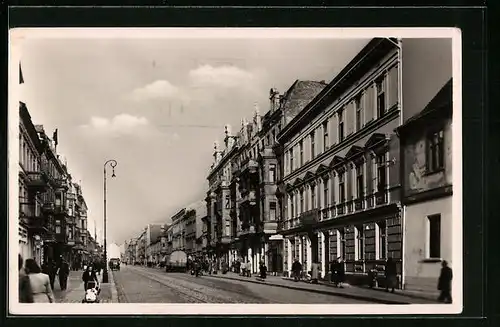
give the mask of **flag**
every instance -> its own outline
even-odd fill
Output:
[[[58,145],[58,129],[56,129],[53,134],[53,140],[56,146]]]
[[[19,62],[19,84],[23,84],[24,82],[24,80],[22,72],[21,64]]]

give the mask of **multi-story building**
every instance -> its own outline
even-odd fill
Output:
[[[87,228],[87,206],[82,191],[81,187],[78,183],[73,183],[72,185],[75,196],[75,208],[74,206],[75,214],[75,228],[74,233],[75,245],[73,248],[73,262],[77,267],[82,267],[84,262],[86,258],[84,242],[86,235],[84,235]]]
[[[185,220],[183,219],[186,213],[186,208],[181,209],[181,210],[171,217],[172,223],[168,230],[168,241],[171,242],[170,252],[178,250],[185,251],[186,247],[185,236],[186,235]]]
[[[223,261],[227,263],[231,261],[229,250],[235,234],[234,224],[236,220],[232,219],[231,206],[231,195],[230,184],[232,173],[231,159],[237,150],[235,137],[231,135],[230,128],[227,124],[226,128],[225,149],[221,150],[217,141],[214,144],[214,160],[208,176],[209,188],[206,199],[207,207],[207,214],[209,221],[210,231],[206,234],[210,236],[207,250],[208,254],[218,265]]]
[[[159,257],[161,248],[160,245],[160,241],[162,230],[163,224],[148,224],[145,229],[145,241],[146,261],[150,263],[157,262]]]
[[[198,201],[187,206],[185,214],[183,218],[185,226],[185,249],[188,255],[195,255],[199,254],[200,250],[198,245],[203,241],[199,238],[202,236],[202,218],[206,216],[206,205],[205,201]]]
[[[146,228],[144,228],[141,233],[139,237],[137,239],[136,253],[136,257],[137,261],[141,264],[146,264]]]
[[[290,271],[293,259],[298,258],[306,271],[310,271],[312,262],[320,264],[322,277],[326,274],[329,262],[341,257],[345,260],[346,277],[349,282],[354,283],[371,269],[383,269],[388,256],[395,260],[400,274],[402,259],[400,193],[399,158],[399,141],[394,132],[401,122],[400,85],[398,42],[392,39],[378,38],[370,41],[338,75],[284,127],[278,137],[283,155],[283,176],[282,181],[284,218],[280,226],[280,232],[285,238],[284,250],[285,254],[284,270]]]
[[[278,188],[278,182],[281,172],[281,164],[279,148],[276,142],[276,137],[284,126],[313,98],[327,85],[323,82],[297,80],[292,85],[283,95],[274,89],[270,89],[270,109],[262,118],[257,107],[251,124],[243,120],[240,132],[234,137],[226,127],[226,145],[232,137],[236,142],[231,153],[230,213],[232,220],[232,245],[230,261],[240,258],[244,261],[251,263],[253,272],[257,272],[259,262],[263,260],[270,272],[277,273],[281,272],[283,267],[283,259],[282,255],[283,237],[276,232],[281,215],[281,197]]]
[[[127,263],[128,264],[132,265],[137,261],[135,255],[136,257],[136,250],[137,240],[135,239],[131,239],[131,240],[127,242],[126,246],[125,255],[125,259]]]
[[[27,108],[25,104],[20,102],[19,111],[20,116],[19,133],[19,253],[25,258],[34,258],[40,265],[44,257],[43,240],[49,241],[53,236],[54,231],[52,223],[51,216],[47,214],[42,210],[43,206],[43,195],[49,190],[48,177],[46,167],[42,165],[41,154],[44,150],[39,138],[35,127],[32,121]]]
[[[452,184],[452,83],[451,79],[437,94],[421,112],[408,120],[398,130],[402,145],[401,161],[403,196],[403,203],[405,207],[405,259],[404,272],[406,289],[436,292],[436,281],[440,273],[441,263],[445,259],[451,266],[452,262]]]

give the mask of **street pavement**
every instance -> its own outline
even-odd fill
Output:
[[[196,277],[186,273],[167,273],[163,270],[138,266],[122,265],[121,270],[113,272],[119,303],[242,303],[305,304],[368,304],[374,302],[338,296],[326,292],[322,293],[299,289],[291,289],[272,285],[272,283],[265,284],[251,283],[245,280],[240,280],[207,276]]]
[[[71,271],[68,278],[68,282],[66,291],[63,291],[60,289],[58,277],[56,279],[53,292],[57,303],[80,303],[84,297],[84,288],[82,279],[83,271]],[[113,285],[110,279],[110,283],[104,284],[101,283],[100,303],[112,303],[112,289]],[[102,273],[98,278],[102,281]]]

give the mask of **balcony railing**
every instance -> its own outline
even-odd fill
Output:
[[[341,215],[345,214],[345,203],[340,203],[342,204],[337,205],[337,215]]]
[[[320,219],[320,213],[319,209],[313,209],[308,211],[301,213],[300,217],[300,221],[301,225],[308,226],[313,225],[319,221]]]
[[[365,201],[364,197],[360,197],[355,200],[355,209],[356,211],[361,210],[363,210],[364,209]]]
[[[387,203],[387,193],[384,191],[379,191],[375,193],[375,201],[376,205],[379,205]]]
[[[27,186],[31,188],[34,188],[39,190],[44,189],[48,187],[48,180],[47,175],[43,172],[27,172],[28,179]]]

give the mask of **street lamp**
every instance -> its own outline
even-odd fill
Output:
[[[107,249],[107,232],[106,207],[106,176],[107,178],[106,170],[106,166],[109,164],[112,169],[112,173],[111,177],[116,177],[114,169],[117,165],[117,161],[112,159],[113,160],[109,160],[104,163],[104,261],[105,259],[104,268],[102,282],[104,283],[108,283],[108,277],[109,279],[108,272]]]

